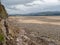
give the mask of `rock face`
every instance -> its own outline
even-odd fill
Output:
[[[1,4],[0,5],[0,18],[5,19],[9,16],[8,15],[6,11],[4,6]]]
[[[0,35],[1,35],[0,39],[3,39],[1,38],[3,35],[4,41],[2,40],[0,40],[1,42],[0,41],[1,45],[7,45],[5,44],[6,40],[6,37],[5,39],[6,35],[6,27],[4,25],[5,23],[3,22],[6,22],[7,15],[6,11],[4,7],[1,3],[0,1],[0,33],[1,31]]]
[[[16,36],[12,34],[13,32],[14,33],[13,29],[9,28],[12,26],[8,25],[8,19],[7,21],[8,15],[6,11],[4,6],[0,3],[0,32],[1,38],[0,36],[1,41],[0,39],[0,45],[16,45],[15,39],[17,38],[15,38]],[[3,41],[2,39],[2,35],[4,39]],[[10,33],[10,32],[11,32],[11,33]]]
[[[2,34],[4,37],[4,42],[3,40],[0,44],[2,45],[18,45],[16,43],[16,39],[17,35],[16,30],[13,26],[9,25],[8,21],[6,20],[1,20],[0,25],[0,33],[1,31],[0,36]],[[1,44],[1,43],[2,43],[3,44]]]
[[[18,35],[17,40],[17,45],[60,45],[60,42],[46,37],[43,37],[35,36],[28,34],[27,33],[25,30],[21,29]]]

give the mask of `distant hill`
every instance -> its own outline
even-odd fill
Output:
[[[60,16],[60,12],[58,11],[48,11],[46,12],[42,12],[34,13],[22,14],[13,14],[13,16]]]

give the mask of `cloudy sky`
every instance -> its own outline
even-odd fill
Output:
[[[42,12],[47,11],[60,11],[60,0],[2,0],[2,4],[4,5],[6,9],[9,14],[21,14],[32,13],[40,12],[44,11]]]

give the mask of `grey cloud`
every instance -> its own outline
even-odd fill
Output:
[[[16,8],[13,8],[12,10],[14,10],[13,12],[13,14],[14,12],[17,12],[17,14],[21,14],[22,13],[22,14],[26,14],[26,13],[35,13],[35,12],[42,12],[42,11],[60,11],[60,8],[59,7],[60,7],[60,5],[54,5],[54,6],[38,6],[38,7],[32,7],[30,8],[30,6],[28,6],[29,7],[29,9],[26,10],[24,11],[24,10],[15,10]],[[11,8],[10,9],[11,9]],[[18,13],[19,12],[19,13]]]
[[[23,13],[21,14],[25,13],[23,14],[28,13],[32,13],[44,11],[60,11],[60,3],[56,4],[58,5],[54,4],[50,4],[52,5],[48,4],[44,5],[46,4],[42,5],[39,4],[38,6],[37,4],[30,5],[27,3],[33,3],[34,0],[2,0],[2,2],[4,5],[6,9],[9,14],[16,14],[14,13],[19,14]],[[16,7],[13,6],[16,5],[16,6],[19,5],[23,5],[27,8],[29,8],[25,10],[21,9],[17,9]],[[44,0],[39,0],[42,1],[44,4]],[[11,7],[12,6],[14,7]],[[19,6],[19,8],[20,8],[20,7]],[[23,8],[24,8],[24,7],[23,6]]]
[[[33,1],[35,0],[2,0],[2,3],[6,5],[12,5],[21,4],[25,4]]]

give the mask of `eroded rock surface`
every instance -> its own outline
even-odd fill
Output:
[[[45,37],[34,36],[31,34],[27,34],[27,32],[25,30],[21,29],[18,35],[17,40],[17,45],[60,45],[59,41],[55,40]]]

